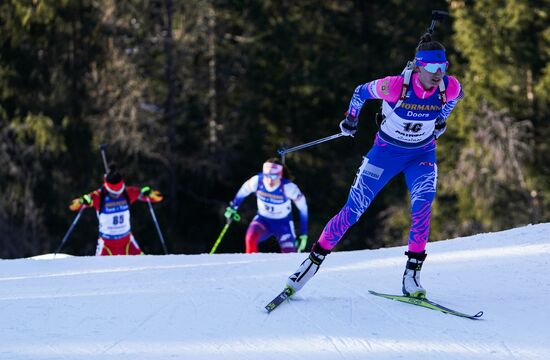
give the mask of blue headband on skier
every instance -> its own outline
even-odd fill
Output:
[[[444,63],[447,61],[446,57],[445,50],[421,50],[416,53],[415,58],[416,61],[420,61],[424,63]]]

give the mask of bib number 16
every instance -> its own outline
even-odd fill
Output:
[[[404,130],[408,132],[412,132],[416,133],[420,131],[423,125],[422,123],[412,123],[408,122],[410,123],[404,123]]]

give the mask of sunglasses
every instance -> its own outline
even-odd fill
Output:
[[[427,71],[434,74],[439,70],[443,73],[445,73],[447,69],[449,64],[447,61],[442,63],[429,63],[421,61],[417,61],[417,65],[422,67]]]
[[[269,179],[274,180],[278,179],[281,176],[278,174],[268,174],[264,173],[263,176]]]

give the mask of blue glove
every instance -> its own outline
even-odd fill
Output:
[[[352,136],[352,137],[356,134],[358,127],[358,119],[353,117],[350,115],[346,114],[346,118],[340,122],[339,127],[340,125],[341,133],[345,136]]]
[[[303,234],[296,239],[296,247],[298,252],[301,252],[305,250],[307,244],[308,236],[309,235]]]

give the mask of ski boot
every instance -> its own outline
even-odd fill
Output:
[[[407,296],[421,298],[426,298],[426,290],[421,286],[420,281],[420,272],[424,261],[427,255],[424,251],[417,253],[408,251],[404,254],[408,256],[408,259],[405,271],[403,275],[402,290],[403,294]]]
[[[323,248],[317,243],[315,243],[312,248],[311,252],[308,258],[302,262],[299,268],[287,279],[286,288],[290,290],[293,294],[300,290],[309,280],[315,275],[325,258],[331,251]]]

